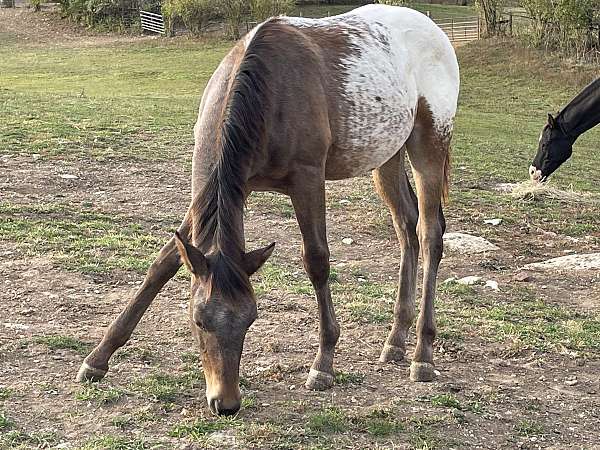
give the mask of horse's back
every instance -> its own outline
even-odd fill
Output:
[[[412,9],[377,5],[368,5],[344,14],[324,19],[285,18],[286,22],[298,28],[314,39],[323,50],[326,66],[336,67],[339,72],[338,76],[330,76],[327,91],[339,94],[330,108],[333,141],[327,158],[326,177],[332,179],[351,177],[378,167],[394,155],[404,144],[412,132],[419,99],[425,99],[437,127],[444,130],[450,127],[455,113],[458,93],[458,67],[454,51],[446,35],[426,16]],[[332,35],[332,30],[343,36],[345,49],[339,50],[340,42],[322,39],[322,35]]]

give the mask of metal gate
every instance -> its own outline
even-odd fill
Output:
[[[481,35],[481,27],[479,17],[469,17],[467,18],[461,18],[443,19],[438,22],[436,21],[437,25],[447,34],[451,42],[456,45],[469,42],[480,39]]]
[[[165,29],[163,16],[160,14],[154,13],[147,11],[140,10],[140,15],[141,27],[143,30],[153,32],[164,35],[165,33]]]

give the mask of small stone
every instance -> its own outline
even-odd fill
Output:
[[[499,289],[498,282],[497,282],[493,280],[487,280],[485,284],[485,287],[488,287],[492,289],[492,290],[499,291]]]
[[[353,244],[354,240],[351,238],[343,238],[342,241],[345,245],[349,245]]]
[[[489,224],[495,226],[499,225],[502,223],[502,219],[496,218],[492,219],[485,219],[484,222],[485,224]]]
[[[65,179],[78,179],[78,176],[70,174],[62,174],[61,173],[60,178]]]
[[[482,278],[477,276],[467,276],[455,281],[459,284],[466,285],[473,285],[477,284],[481,282]]]
[[[348,204],[352,203],[350,201],[346,199],[341,199],[343,200],[339,200],[339,204],[346,205],[344,204]]]
[[[579,381],[575,378],[571,378],[573,379],[568,379],[564,381],[564,384],[568,386],[575,386],[578,382]]]
[[[526,272],[522,271],[515,275],[514,279],[516,280],[514,281],[524,282],[528,282],[532,280],[532,278],[530,274]]]

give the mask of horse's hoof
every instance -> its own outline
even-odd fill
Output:
[[[380,356],[379,359],[380,362],[385,363],[394,361],[395,362],[399,362],[404,360],[405,351],[401,348],[393,345],[385,344]]]
[[[305,387],[310,390],[322,391],[328,389],[333,386],[334,380],[334,376],[328,373],[316,370],[311,368],[306,382]]]
[[[77,374],[76,380],[79,382],[85,382],[90,381],[95,382],[99,381],[106,375],[107,371],[102,369],[94,368],[90,366],[85,362],[83,362]]]
[[[436,377],[435,369],[433,364],[424,362],[418,362],[412,361],[410,368],[410,377],[411,381],[422,382],[428,382],[433,381]]]

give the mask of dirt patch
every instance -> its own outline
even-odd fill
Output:
[[[245,395],[254,403],[239,414],[246,427],[275,421],[294,427],[303,426],[327,404],[361,417],[372,409],[392,408],[406,424],[434,417],[437,424],[426,426],[431,440],[439,446],[451,445],[475,448],[567,446],[582,439],[600,439],[594,426],[598,419],[598,359],[578,352],[511,351],[511,342],[490,342],[473,335],[455,342],[445,337],[437,343],[436,363],[441,375],[435,383],[417,384],[408,382],[408,363],[380,365],[377,359],[390,324],[366,323],[339,311],[342,332],[336,358],[336,370],[360,375],[361,382],[337,386],[325,393],[307,392],[302,386],[318,345],[316,306],[311,294],[298,294],[282,285],[259,296],[259,318],[247,336],[242,365]],[[26,256],[15,244],[2,243],[0,269],[3,282],[0,299],[4,312],[0,325],[2,385],[12,392],[4,402],[4,412],[25,433],[55,435],[55,443],[79,445],[93,436],[119,435],[133,440],[140,436],[171,449],[180,445],[182,440],[171,436],[174,425],[206,415],[201,383],[182,389],[168,402],[156,400],[139,389],[140,381],[157,373],[185,376],[192,369],[200,374],[186,320],[187,282],[179,277],[168,284],[142,321],[130,343],[116,356],[103,388],[119,392],[117,401],[98,404],[97,400],[86,400],[80,385],[72,381],[88,346],[98,341],[110,320],[119,312],[143,277],[138,273],[112,272],[108,278],[65,271],[46,258]],[[142,167],[125,162],[105,164],[51,161],[36,161],[28,157],[5,159],[8,177],[2,186],[3,199],[15,204],[48,202],[71,203],[93,202],[101,210],[127,215],[149,226],[164,216],[181,217],[187,204],[187,174],[175,164],[147,163]],[[384,208],[371,197],[368,177],[329,185],[329,233],[334,267],[343,279],[357,272],[373,283],[395,283],[399,252]],[[247,217],[247,235],[251,247],[268,240],[278,243],[273,265],[292,268],[303,278],[299,255],[300,234],[283,197],[259,196],[250,201]],[[474,274],[499,282],[499,294],[477,286],[477,296],[503,296],[502,292],[518,283],[513,277],[523,264],[509,241],[500,243],[506,252],[467,257],[448,254],[442,264],[440,278]],[[537,291],[544,301],[597,315],[598,281],[594,274],[562,277],[558,284],[552,275],[536,272],[526,284]],[[40,338],[57,335],[71,337],[85,344],[84,350],[51,348]],[[353,438],[354,444],[365,448],[392,442],[410,444],[410,434],[381,441],[362,433]],[[255,444],[234,428],[232,445],[244,448],[262,448],[264,441]],[[431,398],[455,398],[461,407],[433,406]],[[327,438],[343,447],[352,445],[334,433]],[[455,329],[451,322],[439,327],[442,334]],[[59,173],[73,173],[79,178],[65,181]],[[539,235],[520,236],[532,242],[544,237]],[[449,230],[457,227],[450,209]],[[353,221],[358,207],[365,220]],[[26,175],[32,181],[26,186],[18,181]],[[354,238],[351,246],[341,242],[347,236]],[[414,337],[410,335],[409,352],[414,348]],[[95,193],[101,189],[105,194],[100,201]],[[129,425],[114,425],[124,417]],[[157,184],[156,173],[163,177]]]

